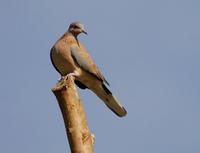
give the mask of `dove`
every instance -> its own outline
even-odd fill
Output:
[[[120,102],[112,93],[108,88],[109,84],[99,69],[96,65],[91,57],[85,48],[82,44],[78,39],[78,35],[82,33],[87,34],[85,30],[84,26],[81,22],[77,21],[78,22],[72,22],[69,26],[68,30],[59,38],[53,46],[50,51],[50,55],[51,61],[55,69],[60,73],[61,77],[66,77],[73,76],[75,77],[75,81],[74,81],[77,86],[82,89],[89,89],[95,93],[106,105],[111,110],[118,116],[121,117],[126,116],[127,112]]]

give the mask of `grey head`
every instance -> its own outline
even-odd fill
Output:
[[[72,22],[69,27],[68,30],[68,32],[72,33],[76,38],[80,33],[83,33],[87,35],[87,33],[84,28],[84,26],[81,22],[77,21],[78,22]]]

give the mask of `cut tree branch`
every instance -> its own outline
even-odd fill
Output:
[[[83,106],[79,96],[78,95],[74,82],[74,77],[68,77],[68,79],[61,79],[52,90],[52,91],[56,97],[62,113],[68,138],[69,143],[71,151],[71,153],[93,153],[93,151],[94,135],[90,133],[87,123]]]

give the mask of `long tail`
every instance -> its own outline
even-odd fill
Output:
[[[104,84],[101,83],[95,86],[97,87],[94,90],[93,88],[93,93],[94,91],[96,95],[101,99],[102,99],[109,109],[113,111],[117,116],[122,117],[126,115],[127,113],[127,112],[123,106],[121,104],[111,92]]]

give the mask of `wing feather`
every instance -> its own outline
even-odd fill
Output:
[[[85,70],[86,71],[92,74],[100,80],[104,82],[109,85],[109,84],[104,77],[98,68],[95,64],[90,56],[84,49],[80,49],[80,48],[76,46],[73,46],[70,48],[71,54],[73,58],[79,66]]]

